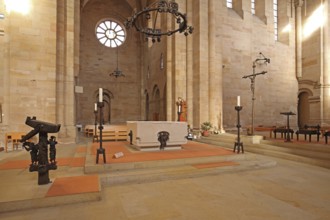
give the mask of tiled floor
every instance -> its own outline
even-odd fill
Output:
[[[60,198],[56,202],[68,200],[66,205],[60,205],[43,208],[32,208],[19,211],[0,213],[0,219],[16,220],[21,219],[141,219],[239,219],[324,219],[329,219],[330,213],[330,173],[328,169],[257,155],[256,159],[276,160],[279,165],[261,169],[253,166],[246,170],[218,173],[211,175],[202,175],[191,178],[178,178],[159,181],[145,181],[132,184],[120,184],[104,187],[100,190],[100,195],[90,200],[80,197],[76,197],[71,202],[67,196],[71,194],[81,194],[99,191],[100,179],[103,174],[84,175],[85,155],[92,154],[94,159],[97,146],[95,143],[90,149],[86,146],[71,144],[59,144],[57,150],[58,169],[50,172],[50,177],[53,183],[37,186],[37,173],[28,171],[29,161],[29,152],[18,151],[0,154],[0,210],[9,204],[23,205],[22,201],[26,200],[32,203],[46,203],[52,198]],[[127,147],[127,142],[110,142],[105,144],[108,163],[130,163],[134,161],[145,162],[164,160],[184,159],[195,157],[207,157],[217,155],[233,155],[232,150],[213,146],[191,142],[179,151],[147,152],[137,152]],[[240,167],[241,163],[234,161],[222,161],[218,162],[193,164],[194,168],[205,170],[220,169],[227,167]],[[124,156],[116,159],[112,157],[115,152],[123,152]],[[172,167],[171,169],[180,173],[183,169]],[[160,167],[152,172],[163,172]],[[147,171],[144,175],[149,176]],[[96,166],[105,166],[101,164]]]

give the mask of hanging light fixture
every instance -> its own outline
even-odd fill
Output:
[[[116,49],[117,62],[117,66],[115,70],[111,73],[110,72],[109,76],[115,76],[113,77],[117,78],[122,76],[125,77],[125,75],[121,72],[123,71],[119,70],[118,65],[118,46]]]
[[[161,41],[161,35],[171,36],[177,32],[182,33],[186,36],[193,33],[193,27],[187,25],[186,15],[181,13],[178,11],[179,7],[177,3],[173,1],[163,0],[159,0],[151,4],[140,12],[136,12],[124,22],[127,29],[134,27],[139,32],[143,33],[146,40],[151,39],[153,43]],[[175,27],[171,30],[165,30],[161,29],[160,24],[157,20],[162,13],[166,13],[172,16],[175,22]]]

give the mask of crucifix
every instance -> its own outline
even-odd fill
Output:
[[[255,73],[256,63],[259,61],[263,61],[266,63],[270,63],[270,59],[265,57],[260,51],[260,55],[264,56],[262,57],[264,58],[257,58],[253,63],[253,74],[244,76],[241,78],[249,78],[251,81],[251,86],[250,86],[252,94],[252,115],[251,132],[252,137],[254,134],[254,114],[255,116],[254,107],[254,102],[256,98],[255,97],[255,80],[256,76],[261,75],[263,75],[268,72],[267,71],[263,71],[258,73]]]

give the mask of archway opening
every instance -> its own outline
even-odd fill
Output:
[[[305,127],[303,126],[309,123],[310,118],[310,111],[309,96],[310,96],[308,92],[303,92],[299,94],[298,99],[298,124],[299,128]]]

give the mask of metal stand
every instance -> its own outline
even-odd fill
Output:
[[[93,143],[94,141],[98,142],[97,127],[97,112],[98,114],[97,110],[94,110],[95,120],[95,126],[94,130]]]
[[[279,114],[286,115],[287,117],[287,129],[285,142],[291,142],[290,134],[290,130],[289,117],[291,115],[296,115],[295,113],[291,112],[282,112]]]
[[[243,144],[244,143],[240,142],[240,126],[241,128],[240,121],[240,111],[242,110],[242,106],[235,106],[235,110],[237,111],[237,142],[235,142],[234,148],[233,152],[235,152],[237,147],[237,153],[241,153],[240,152],[241,149],[243,154],[244,152]]]
[[[253,63],[253,74],[244,76],[241,78],[249,78],[251,80],[251,84],[252,98],[252,113],[251,134],[253,137],[254,133],[254,117],[255,113],[254,109],[255,93],[255,79],[257,75],[262,75],[266,73],[267,73],[267,71],[263,71],[259,73],[255,73],[256,63],[259,61],[264,61],[266,63],[270,63],[270,59],[265,57],[264,56],[261,52],[260,53],[261,56],[262,54],[263,58],[257,58]]]
[[[106,149],[102,148],[102,136],[103,124],[102,126],[103,118],[103,111],[104,103],[102,102],[98,102],[97,104],[100,111],[100,116],[99,120],[100,118],[99,130],[100,136],[99,141],[100,145],[98,146],[100,146],[97,150],[96,160],[96,164],[98,164],[99,159],[99,155],[102,154],[103,156],[103,160],[104,164],[106,163],[105,150]]]

